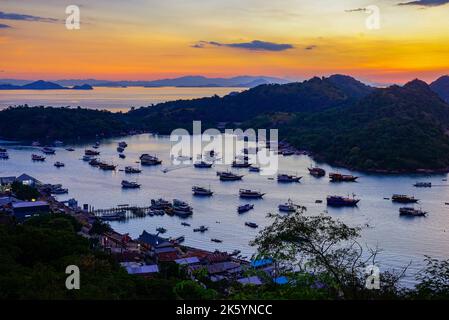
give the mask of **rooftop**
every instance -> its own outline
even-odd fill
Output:
[[[25,201],[21,202],[17,202],[11,204],[14,209],[19,208],[29,208],[34,207],[47,206],[49,205],[48,202],[44,201],[36,201],[32,202]]]

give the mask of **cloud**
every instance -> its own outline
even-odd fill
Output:
[[[415,1],[400,3],[397,5],[402,6],[420,6],[431,7],[440,6],[449,3],[449,0],[419,0]]]
[[[11,27],[11,26],[5,24],[1,24],[0,22],[0,29],[12,28]]]
[[[199,41],[191,47],[198,48],[203,48],[207,46],[226,47],[235,48],[253,51],[282,51],[294,48],[294,46],[290,44],[282,44],[276,43],[257,40],[254,40],[250,42],[232,43],[222,43],[214,41]]]
[[[52,23],[60,21],[58,19],[42,17],[30,15],[15,13],[7,13],[0,11],[0,19],[7,20],[31,21],[44,22],[48,22]]]

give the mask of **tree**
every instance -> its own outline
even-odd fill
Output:
[[[26,201],[30,201],[38,198],[40,195],[39,191],[35,188],[31,186],[25,185],[17,181],[15,181],[12,185],[11,187],[12,191],[18,199]]]

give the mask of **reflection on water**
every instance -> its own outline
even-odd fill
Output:
[[[75,107],[79,106],[91,109],[105,109],[114,112],[123,111],[127,111],[132,107],[148,106],[153,104],[181,99],[192,99],[216,95],[223,96],[232,92],[245,90],[242,88],[222,87],[206,88],[184,88],[170,87],[152,88],[136,87],[118,88],[96,87],[92,90],[2,90],[0,96],[0,110],[9,106],[23,105],[36,106],[44,105],[47,106],[68,106]]]
[[[194,207],[194,215],[186,221],[193,227],[183,227],[179,218],[170,216],[138,218],[110,224],[119,231],[136,237],[144,230],[151,232],[162,226],[168,230],[165,236],[174,237],[185,235],[187,245],[208,249],[232,250],[240,249],[244,255],[250,256],[255,250],[247,244],[259,232],[244,225],[246,221],[256,222],[260,228],[269,224],[265,214],[277,211],[277,206],[290,198],[295,202],[307,207],[307,215],[325,214],[337,218],[350,225],[364,227],[362,240],[371,247],[378,246],[384,250],[379,256],[383,267],[399,268],[413,261],[410,272],[418,270],[425,254],[439,258],[449,258],[449,207],[444,204],[449,201],[449,184],[445,181],[446,175],[421,176],[415,175],[389,176],[353,173],[361,177],[357,183],[329,183],[327,178],[314,178],[308,174],[307,168],[313,161],[307,156],[279,157],[280,171],[293,172],[304,177],[299,184],[279,184],[265,176],[250,172],[246,169],[232,169],[245,175],[242,181],[232,182],[219,182],[216,170],[225,170],[227,166],[219,165],[212,169],[196,169],[191,166],[181,168],[164,173],[162,169],[169,165],[171,143],[167,137],[152,137],[148,135],[127,137],[126,159],[119,159],[116,149],[118,139],[103,141],[100,147],[101,159],[118,165],[120,170],[128,165],[137,166],[136,162],[142,152],[154,154],[165,161],[162,167],[144,167],[141,175],[126,176],[123,171],[106,172],[92,167],[80,160],[86,146],[76,146],[76,152],[69,152],[62,148],[58,149],[55,156],[47,156],[47,161],[43,163],[31,162],[31,153],[36,151],[33,147],[9,146],[10,160],[0,162],[0,176],[18,175],[26,172],[44,182],[61,183],[70,190],[69,195],[57,196],[61,199],[76,198],[80,204],[86,203],[98,208],[108,208],[120,204],[149,205],[150,199],[162,197],[170,200],[176,198],[189,202]],[[409,194],[421,199],[417,206],[429,212],[428,217],[411,219],[399,217],[399,206],[386,199],[395,193]],[[327,208],[325,202],[326,195],[346,195],[356,193],[361,200],[357,208]],[[260,190],[266,194],[262,200],[241,200],[238,196],[238,190],[243,187]],[[210,186],[215,192],[212,197],[193,197],[191,191],[193,185]],[[138,181],[142,186],[140,190],[122,190],[120,184],[123,178]],[[236,211],[237,206],[248,202],[255,203],[255,209],[239,216]],[[415,181],[429,181],[433,184],[432,188],[413,188]],[[193,228],[201,225],[209,226],[209,230],[203,234],[193,232]],[[54,161],[63,161],[67,166],[57,169],[53,165]],[[327,165],[322,165],[328,172],[338,170]],[[223,243],[211,243],[211,238],[222,239]],[[341,168],[340,173],[351,173]],[[323,199],[323,204],[314,202]]]

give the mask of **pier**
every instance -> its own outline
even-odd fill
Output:
[[[141,207],[137,206],[131,206],[127,204],[122,204],[124,205],[118,205],[115,207],[110,208],[106,209],[91,209],[90,212],[94,214],[94,215],[98,217],[102,217],[104,215],[112,214],[122,212],[126,212],[126,214],[127,218],[140,217],[146,216],[148,212],[149,210],[150,212],[150,206],[145,206]]]

